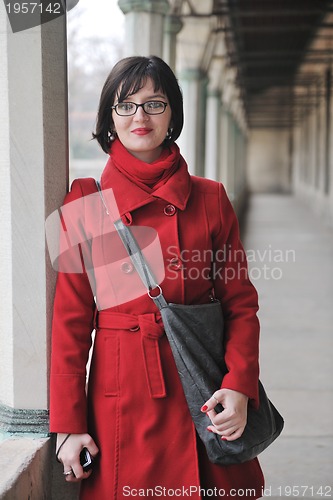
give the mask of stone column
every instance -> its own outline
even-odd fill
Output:
[[[0,6],[0,53],[1,57],[0,92],[0,309],[0,430],[11,432],[34,432],[46,435],[48,431],[48,366],[50,327],[52,312],[52,299],[56,274],[50,267],[45,241],[44,222],[48,214],[61,204],[66,190],[68,177],[66,43],[66,20],[64,16],[40,26],[13,34],[9,25],[3,2]]]
[[[209,90],[207,97],[207,105],[206,128],[206,140],[205,163],[205,177],[215,180],[219,180],[220,176],[219,168],[220,164],[220,157],[221,129],[220,125],[221,119],[221,92],[217,90]]]
[[[228,125],[228,162],[227,169],[228,167],[227,182],[227,189],[231,200],[235,200],[235,158],[236,154],[235,139],[235,123],[232,115],[229,111],[227,115]]]
[[[190,172],[195,175],[204,176],[205,166],[205,146],[206,106],[207,78],[206,74],[199,69],[188,69],[182,71],[179,77],[180,85],[183,91],[184,101],[184,112],[185,118],[183,131],[178,141],[181,151],[187,162]]]
[[[245,138],[244,133],[241,128],[239,124],[235,120],[234,124],[235,134],[235,155],[234,178],[235,179],[234,196],[235,202],[240,209],[243,205],[246,193],[246,187],[245,148]]]
[[[174,15],[170,15],[165,17],[164,26],[164,35],[163,54],[163,58],[172,69],[174,72],[176,69],[176,55],[177,39],[177,35],[181,30],[183,26],[183,23],[179,17]]]
[[[232,170],[230,167],[232,144],[230,142],[231,134],[231,130],[230,114],[225,104],[223,103],[221,108],[220,119],[221,140],[220,143],[220,159],[221,157],[219,177],[221,181],[225,186],[227,191],[231,182],[230,178],[232,174]]]
[[[119,7],[125,15],[125,56],[141,55],[143,56],[156,55],[162,58],[163,54],[164,17],[170,9],[168,0],[118,0]]]

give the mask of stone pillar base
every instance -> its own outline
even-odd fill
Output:
[[[49,430],[49,422],[48,420],[49,414],[48,410],[38,409],[15,409],[7,406],[0,403],[0,431],[10,433],[37,433],[40,435],[48,436]]]

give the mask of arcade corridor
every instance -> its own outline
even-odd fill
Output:
[[[271,398],[285,418],[285,429],[280,438],[260,457],[266,477],[265,496],[275,499],[297,497],[308,500],[332,497],[333,443],[333,335],[333,96],[332,84],[333,58],[333,1],[325,0],[117,0],[123,14],[125,35],[122,55],[159,55],[174,69],[183,92],[185,125],[178,143],[192,174],[207,177],[223,183],[238,215],[244,214],[243,239],[248,255],[251,279],[259,291],[261,331],[261,377]],[[45,219],[61,205],[72,176],[99,176],[102,163],[88,158],[69,158],[67,57],[66,16],[61,16],[40,26],[12,33],[4,3],[0,1],[0,232],[2,239],[0,254],[0,499],[8,500],[77,500],[76,489],[63,481],[62,468],[54,459],[54,444],[48,433],[48,384],[52,311],[56,275],[49,261],[44,229]],[[73,16],[81,4],[76,0],[67,0]],[[85,115],[85,101],[77,114]],[[97,2],[92,2],[88,9],[96,9]],[[90,140],[79,130],[85,143]]]

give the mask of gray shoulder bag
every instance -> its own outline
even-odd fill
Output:
[[[227,371],[224,360],[223,337],[223,316],[220,302],[216,300],[208,304],[198,305],[188,305],[167,303],[163,295],[161,288],[157,283],[130,229],[120,219],[115,221],[114,225],[135,268],[147,289],[149,297],[153,300],[160,311],[165,331],[171,347],[189,409],[198,434],[205,446],[209,458],[214,464],[227,465],[245,462],[254,458],[268,447],[279,435],[283,428],[284,422],[282,417],[268,398],[262,385],[259,380],[259,408],[255,410],[249,406],[247,424],[241,437],[234,441],[227,441],[221,440],[219,435],[207,431],[207,426],[211,424],[209,417],[199,409],[221,386],[222,380]],[[95,181],[106,211],[108,213],[99,182]],[[223,411],[222,405],[217,405],[215,411]],[[157,290],[158,295],[154,296],[152,292]]]

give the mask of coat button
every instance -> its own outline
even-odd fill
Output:
[[[170,259],[170,267],[177,270],[181,270],[182,268],[182,263],[180,259],[175,257],[175,258]]]
[[[121,271],[126,274],[128,274],[132,272],[133,270],[133,265],[131,263],[127,262],[123,262],[121,265]]]
[[[167,216],[173,216],[176,212],[176,207],[174,205],[170,204],[168,204],[164,209],[164,214]]]

